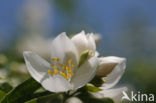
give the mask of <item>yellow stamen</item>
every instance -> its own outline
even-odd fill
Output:
[[[65,66],[68,66],[68,63],[65,63]]]
[[[56,61],[57,59],[57,57],[55,57],[51,59],[53,60],[51,61]]]
[[[51,72],[49,69],[48,71],[49,75]]]
[[[74,73],[69,74],[72,76],[74,76]]]
[[[58,64],[62,69],[63,65],[64,64],[59,63]]]
[[[58,57],[57,59],[58,63],[60,60]]]
[[[69,70],[68,66],[67,68],[66,66],[65,70]]]
[[[63,69],[66,69],[67,68],[66,64],[64,67],[63,65]]]
[[[52,75],[56,74],[55,73],[50,71],[49,69],[48,72],[48,73]]]
[[[71,68],[75,68],[75,66],[73,65],[71,65]]]
[[[60,71],[60,68],[57,68],[58,71]]]
[[[51,65],[51,66],[54,70],[56,67],[52,64]]]
[[[52,75],[57,75],[55,74],[63,76],[65,79],[70,80],[71,78],[74,74],[72,70],[72,69],[76,67],[72,64],[72,59],[69,59],[66,63],[62,64],[60,63],[60,59],[56,57],[55,57],[51,59],[53,60],[52,61],[55,63],[51,64],[51,66],[53,70],[51,71],[52,70],[48,70],[48,73]]]
[[[57,68],[56,71],[55,69],[53,73],[55,74],[59,73],[58,72]]]
[[[64,72],[60,72],[61,75],[66,79],[68,79],[66,74]]]
[[[72,63],[72,59],[68,60],[68,63],[71,64]]]

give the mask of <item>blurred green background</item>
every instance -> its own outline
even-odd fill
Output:
[[[125,85],[133,90],[139,91],[142,93],[149,93],[156,94],[156,82],[155,78],[156,72],[156,45],[155,47],[156,41],[156,1],[154,0],[90,0],[11,0],[13,1],[5,0],[1,0],[0,3],[0,84],[6,81],[15,86],[29,77],[23,59],[22,52],[25,50],[31,50],[39,54],[43,57],[49,59],[50,51],[50,43],[53,38],[57,35],[62,32],[66,32],[68,35],[78,33],[85,29],[86,33],[91,32],[101,34],[102,38],[98,46],[98,50],[101,56],[118,56],[127,58],[127,67],[124,75],[118,85]]]

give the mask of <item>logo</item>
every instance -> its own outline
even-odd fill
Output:
[[[140,92],[134,93],[136,92],[131,91],[129,96],[124,90],[123,93],[122,91],[123,97],[122,96],[121,101],[129,101],[130,103],[135,102],[143,103],[146,102],[154,102],[155,101],[154,98],[154,94],[144,94]]]

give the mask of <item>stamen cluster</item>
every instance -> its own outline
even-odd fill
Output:
[[[55,57],[53,58],[52,59],[52,64],[51,65],[52,71],[50,70],[48,70],[48,73],[52,75],[60,75],[64,77],[65,79],[70,80],[73,75],[74,75],[73,70],[75,66],[72,64],[72,59],[70,59],[66,62],[63,64],[61,63],[59,58]]]

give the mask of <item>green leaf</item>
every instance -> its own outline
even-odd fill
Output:
[[[4,97],[6,93],[4,91],[0,90],[0,101],[1,101],[3,97]]]
[[[76,96],[81,99],[84,103],[114,103],[114,101],[110,98],[104,98],[100,99],[96,98],[91,95],[89,94],[91,93],[89,93],[83,89],[82,88],[79,92],[81,93]]]
[[[87,103],[114,103],[114,101],[112,99],[108,98],[99,99],[93,98],[89,98],[89,102]],[[86,103],[86,102],[85,101],[85,103]]]
[[[31,100],[26,102],[27,103],[63,103],[63,95],[61,94],[51,94],[49,95],[43,96],[36,98],[35,98]]]
[[[91,80],[91,82],[90,83],[98,87],[99,87],[104,83],[105,83],[104,79],[100,77],[96,76]]]
[[[31,100],[26,102],[27,103],[37,103],[37,98],[35,98]]]
[[[103,90],[91,84],[87,84],[86,87],[87,90],[93,92],[97,92]]]
[[[8,83],[5,82],[5,83],[0,84],[0,89],[7,93],[8,92],[11,90],[12,90],[13,87]]]
[[[52,94],[52,93],[48,91],[43,91],[45,92],[38,92],[33,94],[31,98],[36,98],[47,95]]]
[[[22,103],[26,101],[31,99],[32,94],[40,87],[41,87],[41,85],[33,79],[31,78],[27,80],[26,81],[19,85],[8,93],[2,100],[0,103]]]

